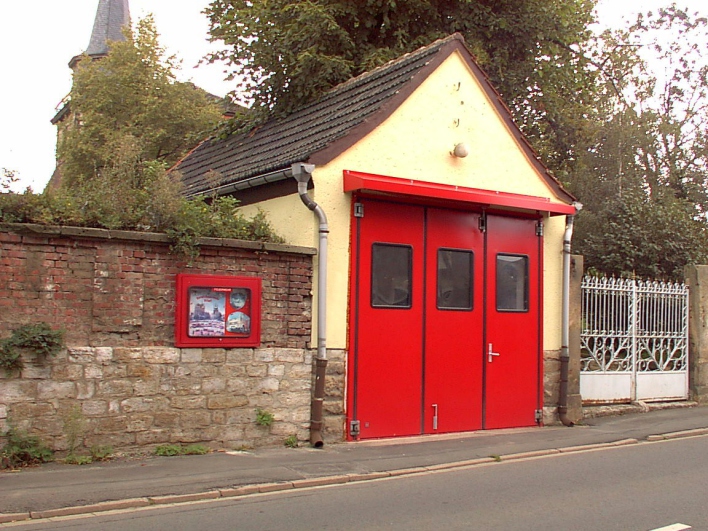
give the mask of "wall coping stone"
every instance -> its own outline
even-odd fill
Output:
[[[90,239],[136,241],[167,244],[172,243],[167,234],[161,233],[121,230],[114,230],[84,227],[46,225],[23,223],[12,223],[0,222],[0,231],[21,234],[41,235],[51,237],[59,236]],[[244,249],[306,255],[312,256],[317,254],[317,249],[310,247],[306,247],[283,244],[223,238],[202,237],[198,242],[200,246],[205,247]]]

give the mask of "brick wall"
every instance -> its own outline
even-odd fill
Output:
[[[163,443],[203,442],[213,447],[238,447],[281,443],[288,435],[307,440],[312,379],[312,352],[310,348],[312,256],[314,249],[230,240],[204,239],[199,257],[190,264],[169,252],[169,242],[164,235],[94,229],[60,228],[0,224],[0,337],[6,337],[21,324],[43,321],[66,331],[66,350],[43,365],[29,356],[21,375],[0,375],[0,433],[11,425],[39,436],[56,449],[66,449],[66,416],[78,407],[84,424],[83,447],[106,443],[119,450]],[[262,312],[261,347],[252,349],[174,348],[175,277],[178,273],[259,276],[262,280]],[[341,423],[342,397],[331,396],[327,424],[336,432]],[[269,410],[276,418],[270,429],[255,424],[255,409]],[[336,395],[341,395],[342,382],[331,382]],[[341,440],[341,431],[330,436]]]

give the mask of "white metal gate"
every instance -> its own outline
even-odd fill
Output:
[[[585,277],[582,282],[581,362],[580,390],[584,403],[619,403],[639,400],[650,401],[688,399],[688,286],[681,284],[625,279]]]

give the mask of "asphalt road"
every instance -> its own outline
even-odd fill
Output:
[[[703,436],[570,454],[556,454],[552,456],[366,482],[164,507],[12,525],[20,530],[99,530],[103,531],[168,530],[362,530],[396,529],[417,530],[443,529],[448,530],[630,531],[708,529],[708,436]]]

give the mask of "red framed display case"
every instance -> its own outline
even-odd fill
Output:
[[[223,348],[246,347],[256,347],[260,345],[261,309],[261,278],[252,277],[222,276],[177,274],[175,341],[176,347],[216,347]]]

